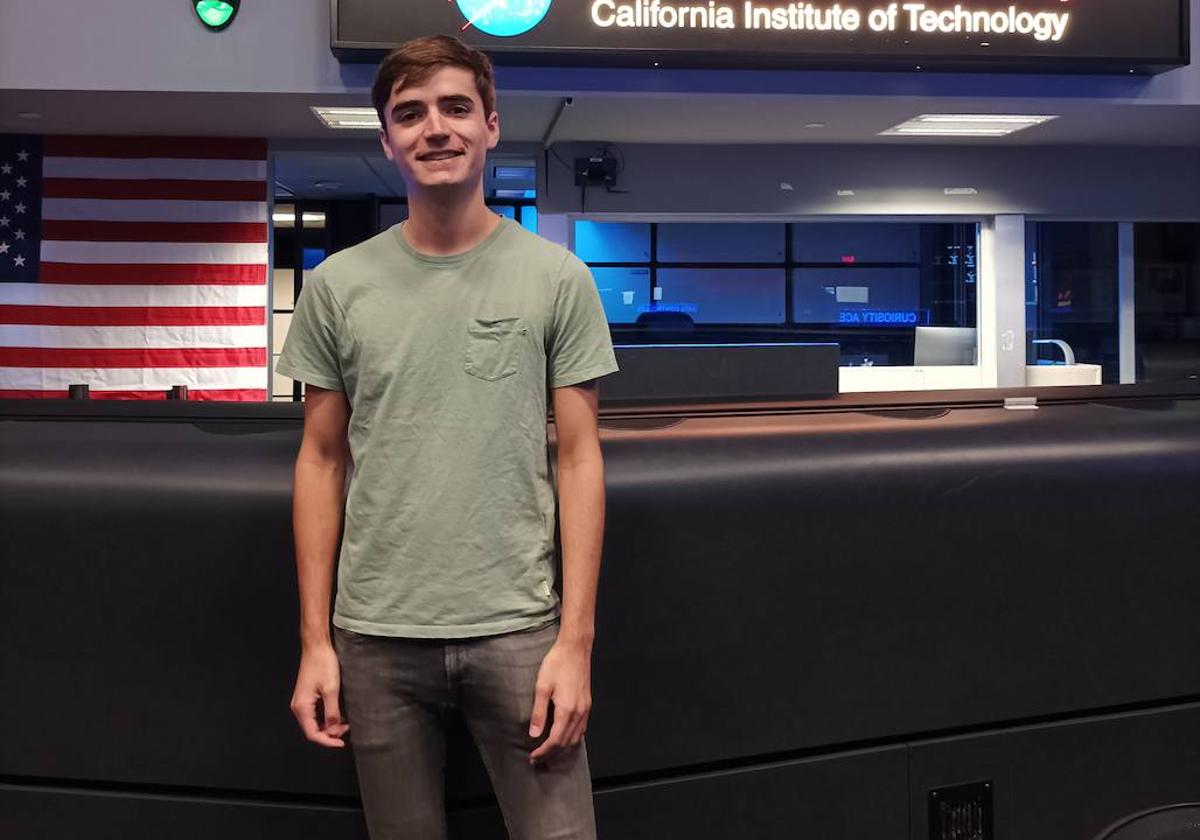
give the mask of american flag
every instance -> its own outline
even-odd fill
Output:
[[[88,384],[91,398],[162,399],[173,385],[188,386],[188,399],[266,401],[268,392],[268,193],[265,140],[199,138],[0,135],[0,398],[66,398],[70,384]]]

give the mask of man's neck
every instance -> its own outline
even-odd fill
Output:
[[[458,201],[449,196],[445,197],[412,194],[409,198],[409,216],[402,226],[401,233],[412,248],[420,253],[432,256],[450,256],[468,251],[486,239],[500,222],[500,217],[487,208],[484,202],[481,185],[466,201]]]

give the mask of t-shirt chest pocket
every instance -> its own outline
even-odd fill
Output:
[[[468,374],[487,381],[495,381],[515,374],[518,370],[523,340],[529,330],[516,315],[510,317],[472,318],[468,321],[464,367]]]

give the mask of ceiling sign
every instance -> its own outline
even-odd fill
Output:
[[[972,70],[994,71],[1148,73],[1188,63],[1187,0],[950,0],[799,2],[772,0],[333,0],[332,51],[343,61],[377,61],[389,49],[410,38],[431,33],[454,34],[487,51],[499,63],[545,65],[777,68]]]

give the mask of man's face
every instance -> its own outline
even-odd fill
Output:
[[[494,148],[499,141],[499,122],[497,113],[485,114],[472,72],[463,67],[443,67],[421,84],[393,88],[384,112],[386,123],[380,130],[380,140],[387,158],[394,163],[411,191],[464,186],[472,188],[481,181],[487,150]]]

